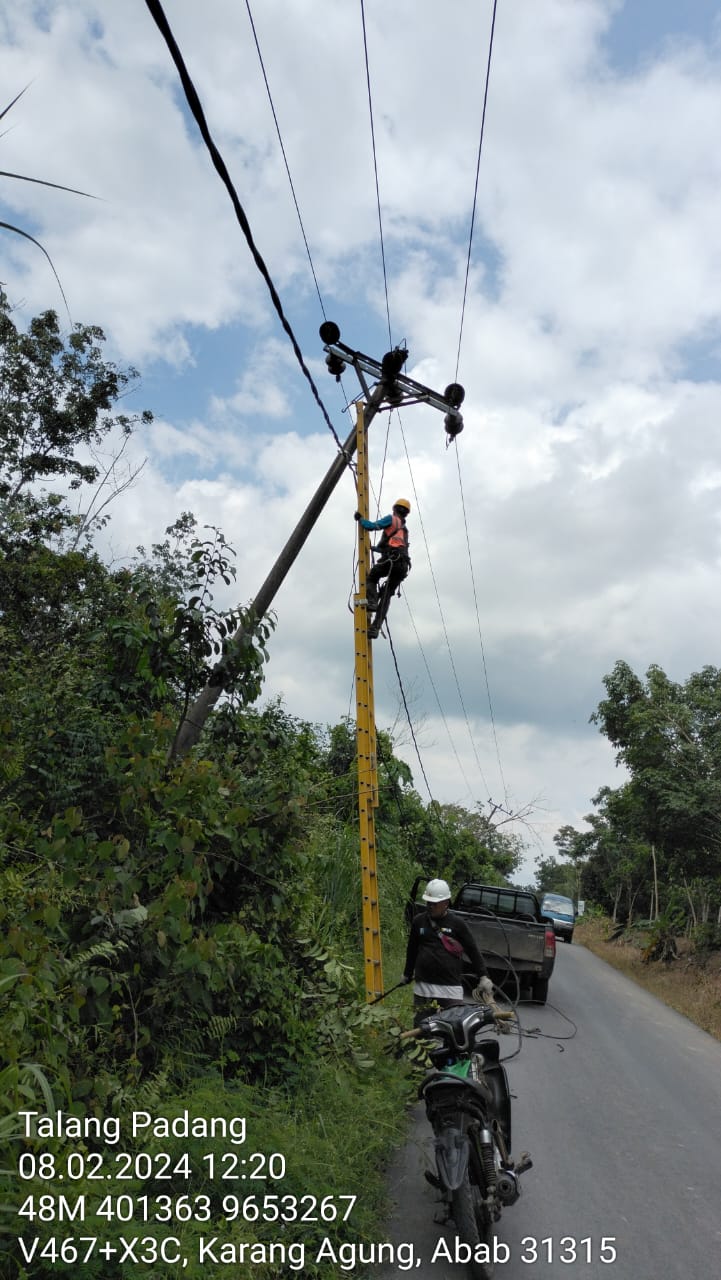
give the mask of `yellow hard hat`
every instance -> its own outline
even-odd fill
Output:
[[[404,498],[399,498],[394,502],[394,507],[399,507],[403,509],[408,513],[409,513],[411,509],[411,505],[408,499]]]

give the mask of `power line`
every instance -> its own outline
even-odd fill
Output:
[[[485,650],[482,633],[477,592],[474,572],[465,502],[460,465],[460,457],[456,441],[456,456],[463,517],[465,529],[474,599],[483,668],[491,721],[492,730],[498,765],[506,803],[508,805],[508,791],[501,761],[486,661]]]
[[[455,380],[457,381],[460,359],[469,277],[473,237],[477,200],[481,157],[484,134],[490,75],[496,16],[497,0],[494,0],[483,101],[481,125],[476,168],[474,192],[466,267],[456,366]]]
[[[433,677],[407,597],[404,592],[404,599],[428,678],[435,697],[437,706],[449,740],[455,758],[469,794],[473,796],[473,791],[465,771],[452,735]]]
[[[293,181],[277,114],[275,107],[254,21],[250,6],[249,0],[245,1],[262,73],[281,151],[298,220],[308,260],[322,315],[325,321],[327,316],[302,217]],[[350,402],[346,393],[342,375],[337,379],[345,404],[345,410],[350,409]]]
[[[284,313],[280,299],[267,267],[255,243],[247,216],[240,201],[222,156],[211,135],[198,94],[159,0],[146,0],[146,5],[164,40],[176,67],[187,102],[213,163],[230,197],[235,213],[255,262],[267,285],[274,306],[283,327],[288,336],[301,369],[307,381],[340,453],[344,453],[343,446],[318,391],[289,322]]]
[[[392,409],[388,416],[387,422],[383,456],[381,469],[381,473],[377,501],[377,510],[379,511],[383,488],[389,441],[391,420],[392,416]]]
[[[370,76],[364,0],[360,0],[362,23],[365,64],[368,98],[376,193],[382,265],[384,284],[389,341],[392,347],[392,341],[386,266],[379,185],[375,134]]]
[[[420,753],[419,747],[415,733],[403,684],[389,626],[387,620],[385,625],[402,700],[408,722],[409,728],[421,771],[432,805],[436,807],[437,803],[434,799]]]
[[[261,51],[249,0],[246,0],[246,6],[270,105],[283,158],[300,227],[304,242],[309,263],[324,320],[327,318],[301,214],[294,186],[279,124]]]
[[[472,748],[481,779],[483,783],[489,803],[493,804],[490,795],[490,788],[485,777],[473,736],[467,711],[465,705],[441,602],[429,547],[421,514],[410,458],[401,420],[398,413],[398,418],[409,470],[411,482],[416,503],[418,519],[426,550],[430,572],[449,656],[456,687]]]

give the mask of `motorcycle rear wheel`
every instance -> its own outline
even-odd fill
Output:
[[[452,1205],[452,1212],[459,1238],[472,1249],[475,1255],[478,1245],[485,1245],[492,1249],[491,1226],[481,1202],[479,1188],[471,1182],[467,1173],[457,1190],[453,1192]],[[475,1280],[492,1280],[495,1268],[493,1261],[483,1262],[474,1258],[468,1264],[468,1274]]]

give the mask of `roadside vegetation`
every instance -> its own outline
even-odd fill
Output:
[[[288,1264],[261,1255],[269,1242],[305,1243],[308,1280],[337,1276],[338,1261],[312,1262],[314,1246],[384,1238],[384,1162],[403,1134],[410,1068],[387,1053],[397,1021],[411,1021],[407,989],[372,1007],[364,999],[354,723],[343,719],[332,725],[299,721],[279,701],[263,701],[264,670],[272,648],[274,618],[254,618],[248,605],[218,608],[220,584],[247,602],[256,583],[236,584],[232,549],[219,529],[199,527],[192,513],[181,513],[162,539],[119,569],[102,562],[96,537],[134,477],[122,461],[131,434],[152,430],[151,414],[127,415],[117,410],[138,376],[105,360],[101,330],[79,325],[64,335],[53,311],[37,317],[22,333],[0,292],[0,1181],[0,1280],[42,1280],[78,1270],[76,1260],[41,1252],[51,1237],[82,1234],[72,1223],[59,1224],[40,1197],[58,1195],[58,1185],[34,1159],[43,1151],[55,1170],[74,1170],[61,1186],[71,1202],[87,1197],[83,1233],[116,1242],[129,1228],[119,1217],[92,1218],[108,1187],[88,1176],[102,1142],[53,1136],[36,1143],[25,1137],[19,1111],[122,1124],[138,1109],[154,1116],[244,1117],[251,1151],[282,1156],[285,1176],[249,1184],[207,1177],[214,1144],[172,1137],[122,1142],[129,1155],[191,1152],[195,1172],[157,1180],[135,1164],[122,1194],[171,1197],[179,1217],[141,1224],[145,1236],[176,1235],[188,1255],[187,1280],[225,1275],[229,1264],[197,1259],[198,1223],[186,1219],[188,1195],[208,1197],[207,1235],[261,1250],[232,1274],[268,1280],[288,1274]],[[584,899],[607,923],[585,916],[577,937],[719,1036],[721,929],[721,672],[711,667],[677,686],[654,667],[643,682],[619,662],[595,717],[627,768],[627,782],[599,793],[586,832],[563,827],[556,838],[560,858],[540,861],[537,887]],[[523,848],[482,810],[424,803],[389,733],[380,731],[377,827],[385,983],[390,988],[403,972],[406,897],[416,876],[505,881],[518,872]],[[279,1223],[232,1213],[237,1195],[314,1196],[327,1216]],[[222,680],[223,695],[191,753],[175,751],[178,727],[210,678]],[[83,1265],[87,1280],[130,1276],[138,1267],[115,1254]],[[342,1221],[330,1196],[359,1196],[348,1223]],[[17,1234],[41,1241],[31,1263],[18,1251]],[[180,1275],[174,1264],[154,1263],[153,1280]]]
[[[354,724],[303,723],[261,694],[275,620],[216,606],[217,589],[234,583],[233,552],[220,529],[199,528],[192,513],[181,513],[161,541],[118,570],[103,563],[94,541],[133,476],[122,468],[124,444],[133,432],[152,430],[151,414],[124,415],[117,408],[137,376],[106,361],[101,330],[80,325],[64,336],[53,311],[38,317],[21,333],[0,293],[0,1191],[0,1278],[42,1280],[79,1269],[73,1258],[52,1255],[50,1236],[129,1235],[123,1220],[91,1218],[109,1186],[87,1176],[103,1143],[51,1136],[38,1143],[26,1138],[18,1112],[121,1122],[140,1109],[155,1116],[246,1117],[249,1151],[284,1157],[285,1178],[252,1184],[177,1174],[163,1181],[134,1175],[120,1189],[129,1196],[169,1196],[183,1208],[188,1194],[209,1196],[212,1214],[205,1232],[239,1244],[304,1241],[310,1258],[314,1240],[382,1239],[384,1162],[403,1131],[408,1069],[386,1054],[389,1022],[411,1019],[407,994],[369,1008],[364,999]],[[401,977],[405,939],[403,912],[410,885],[420,873],[460,882],[472,874],[499,881],[517,869],[522,847],[479,810],[425,804],[388,734],[380,732],[377,826],[386,987]],[[223,1215],[223,1195],[255,1192],[317,1197],[358,1194],[352,1218],[278,1222]],[[222,660],[223,696],[192,753],[181,757],[173,748],[185,712]],[[189,1249],[186,1279],[228,1274],[227,1264],[200,1263],[193,1249],[199,1227],[181,1219],[142,1224],[142,1235],[177,1235]],[[89,1222],[59,1224],[38,1198],[59,1193],[47,1169],[70,1170],[61,1188],[72,1202],[85,1195]],[[137,1266],[116,1256],[93,1257],[82,1269],[88,1280],[136,1274]],[[123,1141],[128,1152],[201,1153],[197,1141]],[[288,1265],[256,1256],[232,1274],[266,1280],[288,1274]],[[307,1261],[303,1273],[311,1279],[338,1275],[338,1263]],[[32,1263],[18,1250],[17,1234],[41,1241]],[[151,1269],[154,1280],[182,1273],[158,1261]],[[236,584],[239,599],[251,599],[254,583]],[[24,1154],[24,1178],[14,1175]]]
[[[666,961],[645,959],[649,949],[656,945],[657,931],[650,923],[642,923],[619,933],[608,918],[593,915],[588,919],[577,924],[574,941],[587,948],[668,1005],[687,1017],[699,1027],[721,1041],[721,950],[708,951],[696,949],[689,939],[672,935],[677,956]]]
[[[643,680],[620,660],[604,681],[608,693],[591,718],[616,750],[627,779],[617,788],[603,787],[596,796],[583,832],[566,825],[554,837],[561,859],[546,858],[538,863],[538,889],[561,893],[586,904],[587,913],[578,923],[575,938],[712,1034],[721,1038],[721,669],[708,665],[682,683],[673,682],[658,666],[651,666]]]

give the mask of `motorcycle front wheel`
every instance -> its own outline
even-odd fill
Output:
[[[452,1205],[452,1212],[459,1238],[472,1249],[472,1257],[468,1264],[468,1274],[475,1280],[492,1280],[495,1268],[493,1261],[482,1261],[487,1249],[492,1255],[491,1225],[481,1201],[481,1197],[478,1187],[471,1182],[467,1172],[459,1188],[453,1192]]]

